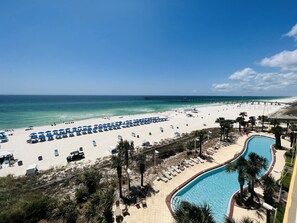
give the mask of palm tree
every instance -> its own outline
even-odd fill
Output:
[[[85,172],[83,177],[83,181],[88,190],[89,194],[96,192],[97,187],[101,179],[102,175],[96,171],[94,170],[90,170]]]
[[[251,130],[253,131],[254,126],[256,122],[256,120],[255,116],[250,116],[249,118],[249,122],[251,125],[252,126]]]
[[[236,122],[238,122],[238,128],[239,132],[241,132],[241,128],[243,121],[244,123],[244,118],[241,116],[240,116],[236,118]]]
[[[254,220],[248,217],[244,217],[237,223],[256,223]],[[225,223],[236,223],[236,222],[233,218],[227,217],[225,217],[224,222]]]
[[[227,138],[227,141],[229,137],[229,133],[233,126],[233,123],[236,121],[232,120],[225,120],[224,125],[224,134],[225,132],[224,138],[224,142]]]
[[[112,159],[112,164],[113,168],[116,168],[117,172],[119,187],[119,195],[122,199],[122,158],[119,156],[113,156]]]
[[[200,131],[196,131],[196,136],[198,136],[199,142],[199,147],[200,151],[199,152],[199,156],[203,155],[202,154],[202,145],[206,138],[206,134],[205,130],[198,130]]]
[[[238,175],[238,180],[240,187],[240,201],[243,202],[243,189],[245,181],[247,165],[247,160],[243,157],[242,156],[238,158],[235,163],[228,163],[225,168],[225,170],[228,174],[229,173],[237,171]]]
[[[226,118],[220,117],[216,119],[215,123],[219,123],[220,125],[220,141],[224,140],[223,139],[224,131],[224,127],[225,119]]]
[[[258,120],[261,121],[262,126],[261,127],[261,131],[265,130],[264,129],[264,123],[268,121],[268,117],[263,115],[262,116],[258,116]]]
[[[247,112],[240,112],[239,117],[240,115],[243,119],[244,122],[246,115],[247,117]]]
[[[128,169],[129,161],[129,155],[130,145],[128,141],[126,139],[124,142],[123,140],[123,145],[125,160],[126,169]]]
[[[264,199],[265,203],[266,203],[272,206],[274,205],[274,201],[273,196],[275,192],[276,188],[276,185],[275,180],[271,175],[267,175],[262,178],[262,183],[263,181],[262,187],[264,191]],[[266,215],[267,223],[270,223],[270,210],[267,209]]]
[[[188,202],[183,201],[179,206],[175,212],[174,217],[177,223],[193,223],[197,222],[210,223],[215,223],[214,218],[212,212],[210,208],[207,204],[199,205],[194,205]]]
[[[272,128],[272,132],[274,133],[275,137],[275,147],[276,149],[280,149],[282,148],[281,143],[281,134],[282,136],[283,128],[280,126],[278,125]]]
[[[248,157],[247,164],[246,168],[247,166],[246,172],[248,180],[249,180],[248,187],[250,194],[250,200],[252,204],[254,200],[254,195],[256,195],[255,190],[254,192],[255,181],[256,181],[258,176],[261,172],[264,167],[265,171],[267,168],[267,159],[253,152],[251,152]]]
[[[141,176],[141,186],[143,186],[143,177],[145,170],[145,164],[146,158],[144,154],[140,154],[138,158],[139,172],[140,170]]]

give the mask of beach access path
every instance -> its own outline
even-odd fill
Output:
[[[240,112],[247,112],[247,117],[252,116],[267,115],[275,112],[285,107],[284,105],[277,105],[269,103],[253,103],[244,103],[242,104],[214,104],[197,107],[198,113],[191,112],[181,109],[157,113],[126,116],[118,116],[106,118],[100,118],[78,121],[71,124],[59,124],[55,126],[47,126],[35,127],[30,131],[25,131],[25,129],[15,129],[13,136],[9,136],[9,142],[1,144],[1,150],[12,152],[15,158],[23,161],[23,165],[19,167],[16,163],[13,167],[8,167],[0,169],[0,176],[5,176],[9,174],[20,175],[24,175],[28,166],[33,164],[37,164],[39,170],[46,170],[55,167],[70,165],[76,165],[73,163],[67,164],[66,157],[73,151],[77,150],[82,146],[86,158],[78,163],[80,165],[94,163],[97,159],[111,155],[111,147],[115,147],[118,142],[118,135],[121,135],[124,140],[134,141],[135,147],[141,147],[142,143],[146,140],[153,144],[162,140],[176,137],[175,132],[184,133],[189,133],[192,131],[207,128],[217,127],[220,125],[214,121],[219,117],[224,117],[227,119],[236,119]],[[41,142],[34,144],[27,143],[30,133],[64,128],[68,128],[113,122],[137,119],[137,118],[156,117],[166,117],[170,120],[163,122],[155,123],[99,133],[90,134],[57,140]],[[277,100],[281,102],[291,102],[297,100],[295,98]],[[54,150],[58,150],[60,156],[55,156]],[[37,160],[40,155],[43,159],[41,161]],[[97,146],[92,145],[94,139]],[[160,131],[161,126],[164,131]],[[237,127],[236,123],[233,127]]]

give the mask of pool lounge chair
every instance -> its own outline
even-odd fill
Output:
[[[182,166],[184,165],[178,164],[177,168],[182,171],[183,171],[186,169]]]
[[[161,172],[163,175],[164,176],[168,179],[171,180],[172,178],[166,171],[162,170]]]
[[[180,173],[181,173],[181,170],[176,167],[177,166],[172,166],[172,168],[175,172]]]
[[[216,153],[217,151],[210,147],[209,149],[208,147],[208,151],[213,152],[211,153]]]
[[[189,165],[194,166],[194,163],[193,162],[189,160],[185,160],[185,163],[186,161]]]
[[[168,182],[168,179],[162,176],[162,174],[159,174],[158,178],[156,179],[161,180],[166,183]]]
[[[205,162],[202,158],[198,157],[196,158],[198,159],[200,163],[204,163]]]
[[[191,161],[197,164],[200,162],[196,159],[190,158]]]
[[[159,192],[159,188],[158,190],[153,184],[151,187],[154,192],[157,193]]]
[[[169,173],[169,175],[176,176],[178,174],[174,171],[171,171],[168,167],[167,173]]]

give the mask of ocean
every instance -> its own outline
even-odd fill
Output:
[[[142,114],[176,109],[180,108],[191,107],[213,103],[225,103],[242,101],[261,100],[269,100],[281,98],[282,97],[252,97],[218,96],[63,96],[29,95],[0,95],[0,130],[16,128],[24,128],[28,126],[36,126],[49,125],[53,123],[60,123],[99,117],[123,115]]]

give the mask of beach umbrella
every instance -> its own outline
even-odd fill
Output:
[[[45,133],[43,132],[38,132],[38,134],[43,135]]]
[[[30,137],[34,135],[36,135],[36,133],[32,133],[31,132]],[[0,132],[0,134],[1,134],[1,133]]]
[[[70,131],[70,128],[67,128],[64,130],[69,131]]]
[[[93,125],[88,125],[88,128],[91,128],[92,126]]]
[[[82,129],[82,126],[79,126],[78,129]]]
[[[52,132],[49,130],[46,131],[47,134]]]
[[[37,139],[37,135],[33,135],[32,134],[31,139]]]

